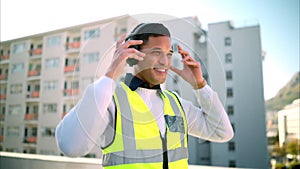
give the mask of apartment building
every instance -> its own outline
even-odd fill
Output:
[[[262,62],[263,57],[262,54],[260,34],[260,29],[259,25],[252,25],[240,27],[234,27],[233,22],[221,22],[208,25],[208,68],[212,86],[217,91],[225,106],[235,132],[235,136],[232,140],[225,144],[211,143],[211,165],[226,165],[234,167],[264,168],[268,168],[268,161],[265,112],[265,105],[263,91]],[[217,63],[221,63],[222,67],[217,69]]]
[[[60,155],[54,137],[56,125],[76,103],[80,98],[86,86],[104,73],[103,71],[108,64],[104,61],[110,57],[105,57],[118,36],[123,33],[127,33],[127,20],[119,19],[125,16],[113,18],[54,31],[7,41],[1,42],[0,83],[1,88],[0,93],[0,150],[4,151],[43,154]],[[87,156],[95,157],[100,157],[100,152],[97,148]],[[105,64],[99,65],[101,59]]]
[[[102,75],[110,62],[113,45],[120,34],[127,33],[137,24],[137,20],[127,16],[121,16],[108,19],[21,38],[7,41],[1,42],[0,83],[0,150],[5,151],[52,155],[60,155],[55,142],[54,132],[57,124],[76,103],[82,95],[86,86]],[[179,43],[184,49],[188,50],[193,57],[201,63],[204,75],[208,82],[218,93],[229,115],[236,134],[233,140],[228,143],[217,144],[193,137],[189,137],[189,162],[192,164],[245,167],[251,167],[255,164],[261,168],[265,168],[267,161],[264,104],[262,84],[261,49],[259,30],[258,26],[235,29],[229,22],[210,24],[208,31],[203,30],[197,16],[178,19],[174,18],[162,21],[170,30],[175,52],[172,63],[175,67],[180,67],[180,56],[176,51],[176,47]],[[191,87],[176,74],[170,73],[167,82],[162,86],[175,91],[182,97],[191,100],[194,104],[199,105]],[[94,150],[86,156],[101,158],[100,148],[95,146]]]

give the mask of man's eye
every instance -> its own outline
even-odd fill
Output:
[[[151,53],[154,55],[160,56],[162,52],[158,50],[153,50]]]

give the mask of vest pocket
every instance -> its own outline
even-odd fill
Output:
[[[170,131],[173,132],[178,132],[183,133],[185,132],[184,127],[184,122],[183,117],[178,116],[174,116],[166,115],[164,116],[165,118],[166,123],[169,128]]]

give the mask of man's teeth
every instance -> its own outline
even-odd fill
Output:
[[[162,72],[166,72],[166,69],[161,69],[155,68],[156,71]]]

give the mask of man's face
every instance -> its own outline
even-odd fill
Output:
[[[172,54],[173,52],[170,38],[167,36],[160,36],[156,37],[150,36],[148,41],[146,44],[142,45],[141,52],[145,53],[146,55],[143,61],[141,61],[135,66],[136,76],[144,81],[149,83],[151,87],[155,85],[164,83],[166,79],[169,66],[171,65]]]

